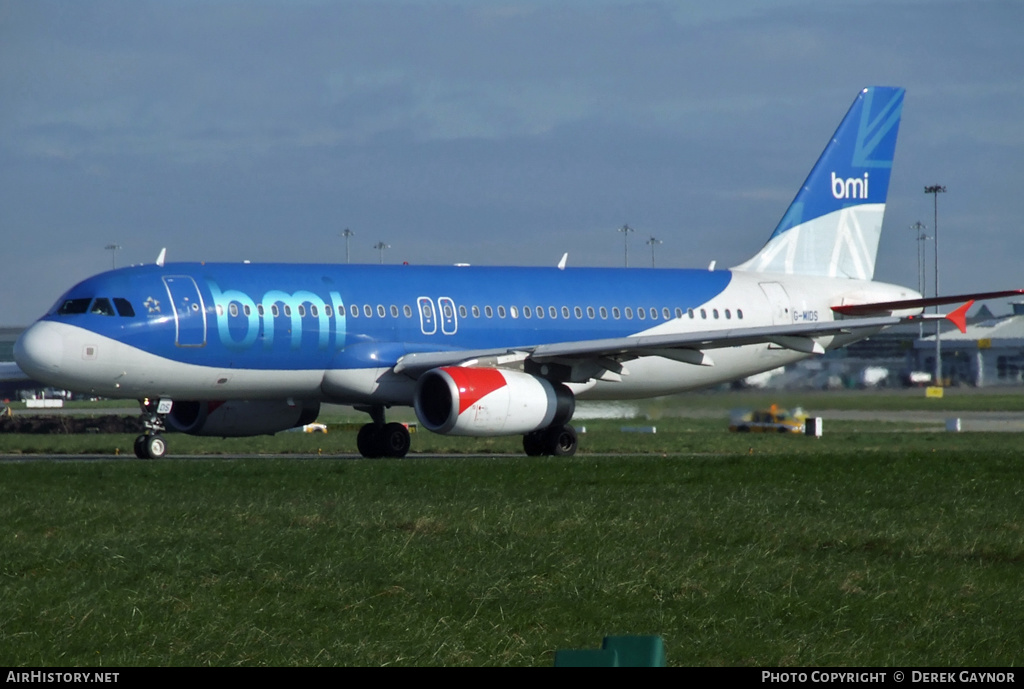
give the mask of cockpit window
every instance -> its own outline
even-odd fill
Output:
[[[121,317],[133,317],[136,315],[134,309],[129,301],[123,298],[114,298],[113,300],[118,312]]]
[[[113,316],[116,315],[113,307],[109,299],[105,298],[97,298],[94,302],[89,312],[95,315]]]
[[[66,299],[58,310],[56,315],[74,315],[86,313],[92,300],[91,298]]]

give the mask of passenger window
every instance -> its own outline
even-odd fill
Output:
[[[238,308],[236,302],[231,302],[229,305],[229,315],[234,318],[238,316]]]
[[[644,308],[642,307],[641,307],[637,309],[637,315],[640,320],[642,320],[646,319],[646,313]]]
[[[493,316],[493,311],[492,306],[489,305],[485,306],[485,313],[487,318],[492,318]]]
[[[384,318],[386,315],[386,311],[384,306],[382,305],[378,305],[377,308],[377,313],[379,317]]]
[[[624,311],[626,319],[632,319],[633,317],[632,307],[625,307]]]
[[[305,317],[305,308],[303,304],[299,304],[297,308],[297,312],[300,318],[301,317]]]
[[[695,318],[694,310],[690,307],[687,311],[688,317],[691,319]]]
[[[472,314],[474,318],[479,318],[480,316],[480,310],[478,306],[473,304],[472,309]]]
[[[712,311],[714,320],[719,318],[719,312],[717,309],[713,309]]]
[[[562,317],[567,320],[570,316],[570,312],[568,307],[564,305],[561,309]]]
[[[700,308],[700,314],[702,319],[707,319],[707,314],[706,310],[702,308],[701,310]]]
[[[363,309],[364,315],[367,317],[372,317],[373,312],[371,306],[367,304],[365,304]]]
[[[467,316],[467,310],[465,306],[460,304],[459,308],[459,312],[460,318],[466,318]]]
[[[612,311],[613,318],[617,320],[620,319],[620,311],[618,307],[614,307],[613,306]]]
[[[664,307],[662,310],[662,315],[664,320],[669,320],[671,317],[670,311],[668,307]]]
[[[532,307],[528,306],[524,306],[523,309],[523,314],[526,319],[532,318]]]
[[[544,313],[544,307],[540,306],[536,306],[536,314],[538,319],[543,319],[545,314]]]
[[[499,318],[505,318],[506,314],[505,307],[501,305],[497,306],[497,311]]]
[[[608,315],[608,313],[606,307],[602,306],[599,310],[601,319],[607,319]]]
[[[280,311],[278,306],[277,303],[273,303],[271,307],[271,312],[273,317],[276,318],[280,315]]]
[[[651,320],[657,320],[658,318],[658,312],[656,308],[652,307],[649,310],[649,312]]]
[[[291,309],[290,305],[286,304],[285,304],[283,309],[283,313],[285,317],[290,317],[291,315]]]
[[[727,319],[731,319],[731,312],[729,309],[725,309],[724,312],[725,318]]]
[[[587,314],[589,319],[594,319],[595,317],[595,312],[594,307],[591,306],[587,307]]]
[[[550,318],[555,319],[557,319],[557,311],[555,307],[553,306],[549,306],[549,314]]]
[[[407,304],[403,306],[403,312],[406,318],[411,318],[412,316],[412,311],[411,307]]]
[[[739,319],[743,319],[743,313],[741,309],[737,309],[737,318]]]
[[[251,314],[251,307],[247,304],[243,306],[243,312],[246,317],[249,317]],[[197,310],[198,304],[193,303],[193,310]]]
[[[577,319],[581,319],[582,317],[582,310],[579,306],[575,306],[577,307],[574,307],[574,314]]]
[[[133,317],[136,315],[134,309],[129,301],[123,298],[114,298],[114,303],[120,316],[125,317]]]
[[[311,304],[310,307],[310,315],[315,318],[318,317],[318,309],[316,305]]]
[[[324,310],[325,316],[329,318],[332,316],[333,310],[331,306],[329,305],[325,305]]]
[[[352,317],[358,317],[359,315],[359,309],[357,305],[354,304],[350,306],[350,313]]]

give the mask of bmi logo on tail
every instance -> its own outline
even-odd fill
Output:
[[[831,188],[833,197],[837,199],[868,199],[868,173],[864,172],[863,179],[853,178],[844,179],[837,177],[834,171],[831,174]]]

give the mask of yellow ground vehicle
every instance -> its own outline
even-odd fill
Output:
[[[805,433],[805,424],[807,416],[800,408],[795,409],[792,413],[773,404],[768,409],[734,413],[729,426],[729,430],[735,432],[786,433],[792,433],[801,434]]]

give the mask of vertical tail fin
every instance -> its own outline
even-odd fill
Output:
[[[905,90],[889,87],[869,87],[861,91],[767,243],[757,255],[735,269],[749,271],[871,279],[873,275]]]

